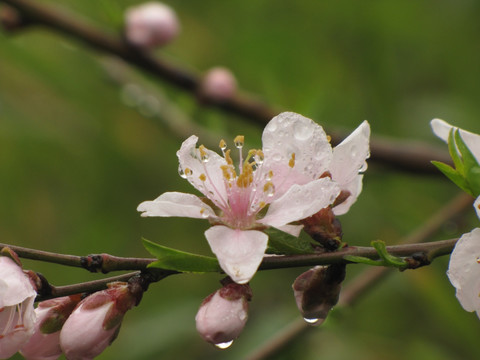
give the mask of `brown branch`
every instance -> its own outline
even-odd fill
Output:
[[[37,1],[25,0],[0,0],[17,9],[29,22],[43,25],[55,31],[67,34],[80,41],[96,49],[121,58],[132,65],[157,77],[195,96],[200,85],[201,79],[199,75],[154,56],[150,53],[128,45],[121,37],[103,31],[71,14],[65,13]],[[395,169],[421,173],[440,174],[430,163],[432,159],[450,164],[450,159],[446,150],[439,150],[424,144],[398,141],[392,143],[390,139],[383,139],[376,137],[371,140],[371,160],[391,167]],[[266,104],[257,100],[258,96],[240,94],[222,102],[213,100],[201,104],[223,110],[230,113],[242,116],[251,121],[263,125],[280,112]],[[344,138],[346,134],[332,133],[332,143],[337,144]]]
[[[473,201],[471,197],[463,193],[456,197],[438,211],[431,217],[419,228],[400,242],[407,244],[424,241],[433,235],[446,222],[455,218],[471,206]],[[308,325],[299,317],[288,324],[270,339],[253,351],[247,358],[249,360],[259,360],[271,358],[280,352],[291,343],[303,335],[304,333],[313,329],[319,329]],[[342,308],[353,306],[372,288],[379,284],[388,275],[392,273],[391,269],[383,267],[379,268],[375,267],[370,267],[361,274],[348,283],[342,291],[337,307],[336,311],[341,311]]]

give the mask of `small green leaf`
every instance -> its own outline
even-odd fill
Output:
[[[462,157],[464,168],[468,169],[476,167],[479,167],[477,160],[463,140],[458,130],[456,130],[455,135],[455,139],[456,145],[460,152]],[[464,175],[466,175],[465,172],[464,170]]]
[[[444,163],[436,161],[432,161],[431,163],[435,166],[447,177],[454,183],[463,190],[471,195],[471,191],[469,187],[465,178],[454,169],[448,165]]]
[[[304,238],[291,235],[274,228],[270,228],[264,231],[269,237],[267,253],[274,254],[282,254],[286,255],[299,254],[308,254],[314,252],[312,245],[310,241]]]
[[[456,132],[452,128],[449,133],[448,142],[448,147],[450,155],[451,156],[457,171],[462,177],[464,173],[463,161],[458,153],[457,147],[458,149],[455,139]]]
[[[478,197],[480,194],[480,166],[474,166],[476,167],[469,168],[466,175],[468,184],[471,190],[470,194],[474,196],[474,197]]]
[[[183,272],[201,273],[208,272],[218,272],[221,270],[218,263],[217,259],[210,257],[189,253],[166,247],[155,243],[146,239],[142,239],[143,244],[148,252],[159,260],[150,264],[149,267],[158,268]]]
[[[387,252],[385,242],[384,242],[380,240],[375,240],[377,241],[372,241],[371,244],[377,251],[380,257],[384,262],[384,266],[404,267],[404,266],[408,265],[406,261],[401,258],[391,255]]]
[[[385,265],[384,261],[374,260],[365,257],[359,256],[350,255],[346,255],[342,258],[345,260],[350,261],[356,263],[364,264],[374,266],[385,266]]]

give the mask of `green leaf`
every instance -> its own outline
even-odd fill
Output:
[[[464,172],[463,162],[458,153],[457,149],[457,145],[455,139],[456,132],[458,132],[458,130],[451,129],[449,133],[448,142],[448,148],[456,169],[459,174],[463,176]]]
[[[371,244],[377,251],[380,257],[384,262],[384,266],[404,267],[404,266],[408,265],[406,261],[403,259],[389,254],[386,249],[386,243],[380,240],[375,240],[377,241],[372,241]]]
[[[475,157],[470,150],[463,140],[458,130],[456,130],[455,135],[455,141],[456,145],[460,152],[463,160],[463,164],[464,168],[468,169],[476,167],[480,167]],[[466,175],[465,169],[462,174]]]
[[[208,272],[217,272],[221,271],[217,259],[210,257],[189,253],[166,247],[155,243],[146,239],[142,239],[143,244],[147,251],[159,260],[150,264],[149,267],[158,268],[183,272],[201,273]]]
[[[346,255],[342,257],[344,258],[343,259],[351,262],[369,265],[374,266],[383,266],[385,265],[384,261],[374,260],[365,257],[359,256],[350,255]]]
[[[267,253],[274,254],[282,254],[286,255],[299,254],[309,254],[314,252],[311,241],[301,237],[296,237],[286,233],[274,228],[270,228],[264,231],[269,237]]]
[[[470,194],[474,196],[474,197],[478,197],[480,194],[480,167],[476,166],[475,167],[469,168],[466,175],[468,185],[471,190]]]
[[[448,165],[444,163],[436,161],[432,161],[431,163],[435,166],[447,177],[454,183],[463,190],[471,195],[471,191],[469,186],[467,183],[466,179],[454,169]]]

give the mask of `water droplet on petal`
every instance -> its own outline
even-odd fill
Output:
[[[316,325],[319,321],[321,319],[315,318],[304,318],[304,321],[311,325]]]
[[[205,154],[201,156],[201,159],[203,163],[207,163],[209,160],[210,159],[208,154]]]
[[[305,141],[309,139],[313,134],[312,130],[302,122],[297,122],[294,127],[294,138],[301,141]]]
[[[215,344],[216,347],[223,350],[224,349],[228,348],[229,347],[233,344],[233,340],[232,340],[228,342],[226,342]]]
[[[277,154],[273,155],[272,159],[277,162],[281,161],[282,157],[280,154],[276,153]]]
[[[209,216],[209,215],[205,209],[203,208],[202,207],[201,214],[202,218],[208,218]]]
[[[182,167],[180,166],[182,165],[179,165],[178,170],[178,172],[180,176],[181,177],[185,179],[187,178],[187,176],[184,171]]]

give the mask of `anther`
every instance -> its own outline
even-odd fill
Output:
[[[239,135],[235,137],[234,141],[235,147],[239,148],[239,149],[243,147],[244,145],[244,137],[243,135]]]
[[[202,173],[199,177],[199,178],[202,182],[206,181],[206,175]]]
[[[227,162],[227,164],[232,165],[233,165],[233,161],[230,155],[230,149],[228,149],[225,153],[225,158]]]
[[[221,138],[219,145],[220,149],[223,151],[225,151],[227,147],[226,142],[222,139]]]
[[[209,158],[209,156],[204,145],[200,145],[199,148],[199,150],[202,162],[208,162]]]
[[[289,165],[292,169],[295,165],[295,153],[292,153],[291,157],[289,161]]]

